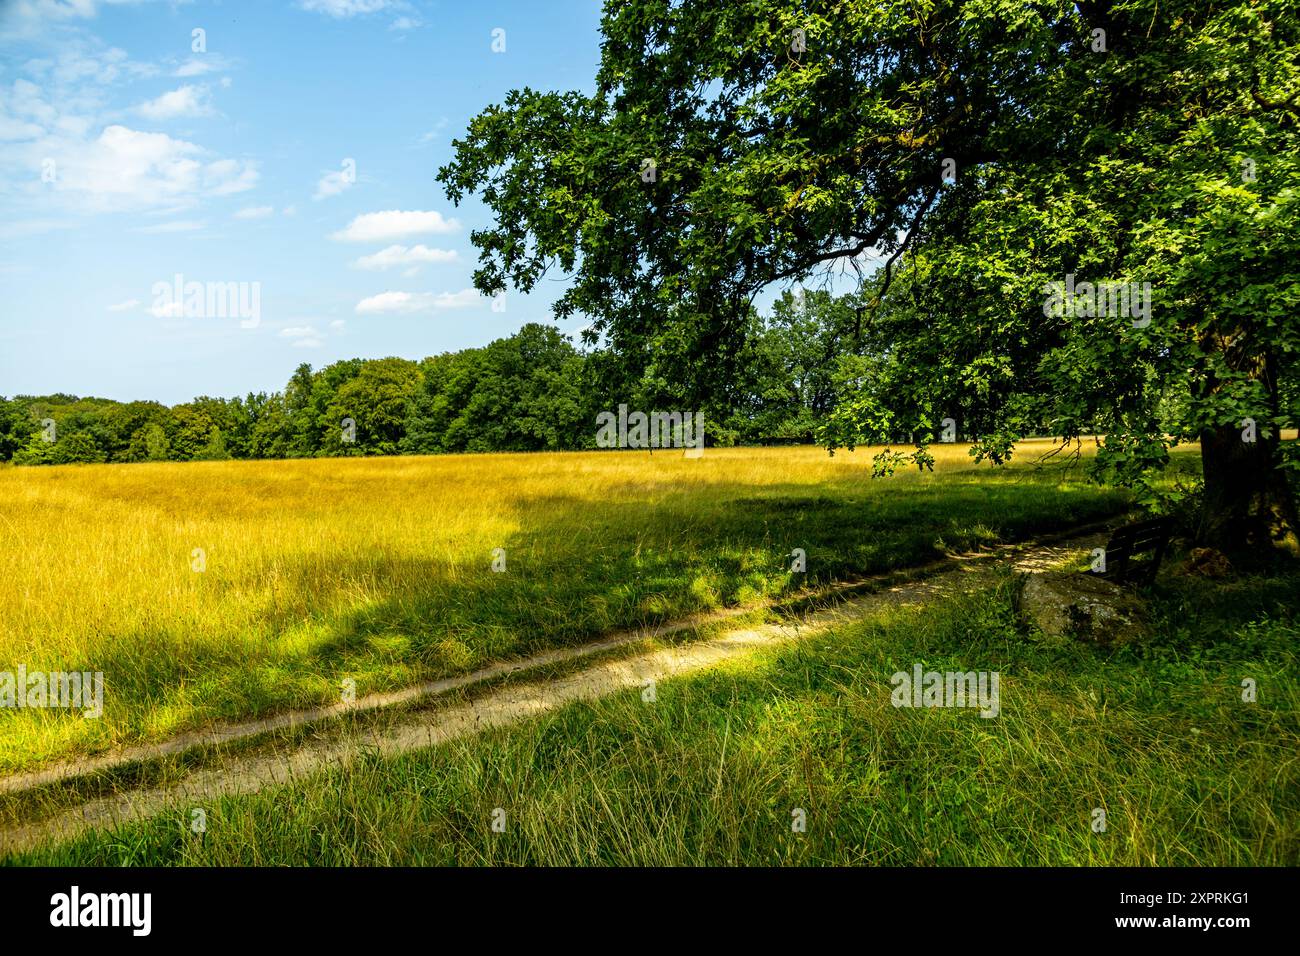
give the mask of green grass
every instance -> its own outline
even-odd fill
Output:
[[[395,758],[364,757],[345,770],[209,806],[206,835],[189,834],[187,809],[15,858],[9,862],[52,865],[481,864],[1294,865],[1300,861],[1300,610],[1294,598],[1300,577],[1243,578],[1217,585],[1166,574],[1153,592],[1153,635],[1138,645],[1113,649],[1035,644],[1013,618],[1009,581],[979,595],[920,609],[895,608],[848,627],[693,676],[660,683],[655,704],[632,691],[513,727]],[[1000,717],[987,721],[974,711],[894,709],[888,677],[917,663],[929,669],[999,671],[1002,679]],[[1258,702],[1241,701],[1241,680],[1257,681]],[[791,832],[793,809],[806,811],[807,832]],[[1107,811],[1107,831],[1092,831],[1093,808]],[[492,832],[492,811],[506,810],[506,832]]]
[[[698,462],[661,454],[574,453],[0,469],[0,604],[9,609],[0,625],[0,670],[104,672],[105,714],[97,721],[62,711],[0,708],[0,773],[166,737],[204,724],[338,701],[343,680],[353,679],[360,695],[469,671],[492,661],[588,640],[611,630],[763,599],[844,577],[913,565],[958,550],[1029,537],[1124,511],[1129,497],[1088,483],[1078,469],[973,466],[962,445],[938,447],[936,472],[872,481],[869,451],[832,458],[813,448],[711,450]],[[797,546],[808,553],[808,575],[791,574],[787,555]],[[507,554],[507,573],[492,573],[491,552],[501,546]],[[207,553],[204,572],[190,569],[196,547]]]

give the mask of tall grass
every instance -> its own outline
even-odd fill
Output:
[[[922,609],[890,607],[869,620],[780,649],[769,649],[699,675],[660,682],[653,703],[635,689],[502,730],[389,759],[362,755],[349,767],[250,796],[210,801],[205,834],[191,833],[189,808],[14,858],[10,862],[62,865],[121,864],[246,865],[546,864],[699,865],[856,864],[915,865],[1294,865],[1300,861],[1300,625],[1291,579],[1245,579],[1214,589],[1199,581],[1168,579],[1156,589],[1152,639],[1120,650],[1035,645],[1015,623],[1007,586]],[[937,670],[989,670],[1001,673],[1000,715],[986,720],[973,710],[893,708],[889,675],[918,663]],[[1241,678],[1257,681],[1257,701],[1242,701]],[[805,812],[806,831],[793,829],[795,810]],[[492,828],[496,810],[504,811],[504,831]]]
[[[698,461],[673,453],[585,453],[15,468],[0,469],[0,669],[103,671],[106,683],[104,717],[94,721],[61,711],[0,709],[0,770],[167,735],[208,721],[337,700],[343,679],[355,679],[358,694],[470,669],[492,659],[580,641],[602,631],[762,597],[811,582],[916,563],[950,549],[1024,536],[1118,511],[1126,497],[1088,484],[1077,471],[974,467],[962,446],[939,446],[936,473],[870,480],[869,452],[829,456],[813,448],[708,450]],[[794,547],[806,550],[809,574],[793,576],[786,556]],[[506,571],[491,570],[495,548],[505,549]],[[205,571],[192,570],[194,549],[204,552]]]

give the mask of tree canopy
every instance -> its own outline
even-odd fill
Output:
[[[1003,461],[1017,438],[1044,426],[1063,438],[1103,433],[1097,476],[1136,487],[1145,501],[1172,445],[1194,439],[1202,443],[1208,540],[1225,548],[1300,548],[1286,470],[1297,467],[1294,445],[1280,443],[1277,432],[1297,420],[1297,218],[1300,33],[1295,5],[1285,0],[929,0],[747,0],[609,0],[602,22],[602,57],[592,93],[515,91],[474,118],[439,177],[454,202],[477,193],[496,220],[471,236],[481,254],[475,282],[484,293],[531,288],[551,270],[572,277],[555,314],[585,313],[622,359],[693,394],[714,394],[739,378],[756,295],[768,287],[847,268],[861,273],[860,334],[875,342],[872,380],[889,388],[846,388],[821,436],[832,447],[921,432],[918,464],[943,418],[957,420],[979,454]],[[1072,290],[1063,308],[1054,287]]]

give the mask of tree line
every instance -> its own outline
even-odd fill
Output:
[[[861,307],[857,295],[835,296],[824,290],[782,295],[765,319],[751,313],[750,335],[729,388],[701,403],[674,389],[654,366],[629,369],[614,349],[578,346],[552,326],[532,323],[483,347],[439,354],[417,361],[396,357],[342,360],[318,369],[299,364],[282,391],[229,398],[201,396],[173,407],[147,400],[125,402],[64,394],[0,398],[0,460],[25,465],[83,463],[255,459],[506,451],[570,450],[596,447],[596,416],[623,403],[643,410],[674,409],[704,412],[709,445],[814,442],[844,388],[860,389],[865,340],[854,341],[853,326]]]

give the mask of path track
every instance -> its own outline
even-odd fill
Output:
[[[0,830],[0,854],[75,837],[84,831],[152,817],[172,807],[201,807],[224,795],[248,794],[349,764],[362,750],[387,756],[432,746],[549,712],[571,702],[600,698],[622,690],[695,672],[756,650],[827,632],[885,607],[924,603],[989,586],[1007,562],[1019,570],[1038,570],[1058,565],[1103,542],[1106,535],[1091,527],[1051,541],[999,548],[988,554],[950,558],[914,571],[927,576],[888,584],[797,619],[724,631],[717,636],[601,662],[565,675],[518,684],[508,682],[467,701],[403,716],[388,726],[346,734],[339,739],[318,739],[266,753],[226,755],[217,766],[194,770],[177,783],[156,787],[141,787],[90,800],[38,822]],[[195,748],[236,742],[361,711],[378,711],[540,667],[568,662],[651,638],[667,636],[745,613],[741,610],[720,612],[654,628],[622,633],[578,648],[561,649],[393,693],[374,695],[351,704],[315,708],[210,729],[158,744],[130,748],[94,758],[0,778],[0,793],[15,793],[103,771],[155,761]],[[831,592],[848,593],[871,584],[868,580],[837,585]]]

